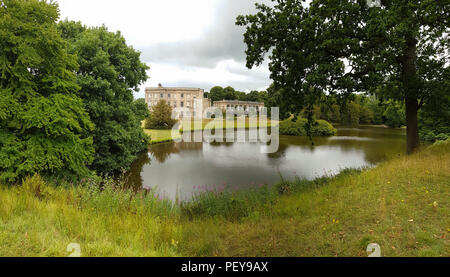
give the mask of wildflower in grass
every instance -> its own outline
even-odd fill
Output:
[[[172,240],[171,242],[172,246],[177,247],[178,245],[178,241],[177,241],[173,239]]]
[[[150,185],[143,185],[143,189],[148,191],[152,190],[151,189]]]

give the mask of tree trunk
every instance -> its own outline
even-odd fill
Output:
[[[419,146],[418,123],[418,100],[414,98],[409,98],[407,97],[405,101],[406,107],[406,113],[407,135],[407,154],[412,154]]]
[[[407,136],[407,154],[412,154],[419,146],[418,123],[418,115],[419,103],[418,105],[419,85],[416,65],[417,57],[417,40],[413,38],[407,38],[407,45],[403,62],[403,69],[402,76],[403,81],[406,112]]]

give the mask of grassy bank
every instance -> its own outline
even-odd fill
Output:
[[[80,243],[82,256],[366,256],[365,247],[373,242],[380,244],[383,256],[450,256],[449,238],[450,234],[450,142],[448,141],[430,147],[419,153],[406,157],[400,157],[363,172],[348,170],[338,176],[310,181],[299,180],[281,183],[272,188],[264,187],[241,193],[210,193],[200,196],[192,203],[176,206],[150,193],[133,194],[119,189],[114,183],[106,182],[104,191],[99,191],[95,184],[72,187],[50,187],[35,179],[28,180],[23,187],[0,186],[0,256],[67,256],[66,247],[71,242]]]

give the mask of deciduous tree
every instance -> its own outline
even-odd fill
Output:
[[[78,67],[76,56],[69,53],[67,43],[62,38],[57,28],[58,6],[53,2],[33,0],[26,1],[16,0],[1,0],[0,5],[0,181],[14,182],[28,175],[38,173],[55,177],[79,177],[90,173],[87,166],[92,162],[94,150],[90,133],[94,127],[84,107],[82,100],[78,95],[79,86],[77,86],[75,72]]]
[[[308,7],[303,0],[277,0],[273,8],[257,3],[257,14],[237,17],[237,24],[247,28],[244,38],[247,48],[247,66],[251,68],[264,62],[265,54],[269,53],[271,77],[277,88],[283,88],[287,97],[297,110],[307,104],[310,108],[321,92],[336,93],[370,92],[386,99],[400,100],[405,103],[407,130],[407,153],[413,152],[419,144],[418,129],[418,110],[432,99],[441,95],[436,90],[449,91],[448,79],[450,16],[450,2],[446,0],[380,0],[380,7],[369,7],[366,0],[313,0]]]
[[[58,26],[65,39],[70,42],[72,53],[78,56],[79,68],[77,72],[77,83],[81,88],[80,95],[84,101],[85,107],[96,127],[94,134],[95,159],[93,163],[93,169],[100,173],[113,173],[123,169],[127,169],[136,157],[136,154],[147,149],[148,138],[142,130],[141,123],[146,114],[142,110],[142,103],[134,103],[133,91],[148,78],[146,71],[148,67],[140,61],[140,53],[127,44],[120,32],[109,32],[106,27],[87,28],[80,23],[67,21],[62,21]]]

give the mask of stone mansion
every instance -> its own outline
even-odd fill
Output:
[[[247,112],[253,108],[259,112],[264,107],[264,103],[230,100],[217,101],[212,103],[210,99],[204,97],[204,90],[199,88],[174,88],[164,87],[160,84],[158,87],[145,89],[145,100],[149,108],[150,109],[157,104],[160,100],[164,100],[174,109],[185,110],[189,110],[191,116],[197,117],[200,115],[196,115],[194,110],[205,110],[211,107],[216,107],[220,109],[224,112],[229,109],[241,110]]]

